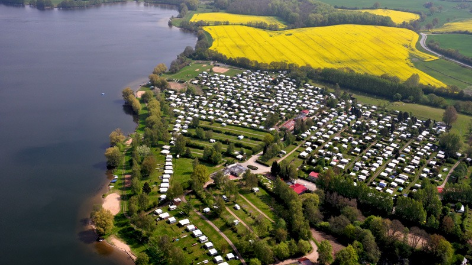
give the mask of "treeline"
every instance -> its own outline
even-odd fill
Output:
[[[230,25],[230,21],[219,21],[209,22],[200,20],[196,22],[184,21],[181,22],[180,27],[189,30],[193,31],[197,31],[200,27],[207,26],[216,25],[214,26],[223,25]],[[280,29],[278,24],[269,24],[265,22],[260,22],[254,21],[256,22],[250,22],[238,24],[235,25],[242,25],[256,28],[265,29],[276,31]]]
[[[310,0],[290,1],[264,0],[235,0],[221,1],[217,0],[214,5],[218,8],[223,9],[230,13],[252,15],[276,16],[281,18],[288,23],[291,28],[322,26],[345,24],[380,25],[385,26],[396,26],[389,17],[375,15],[361,12],[357,13],[339,10],[328,4],[317,1]]]
[[[0,3],[10,5],[23,5],[21,6],[25,5],[25,0],[0,0]]]
[[[87,1],[75,0],[65,0],[63,1],[57,5],[57,7],[63,9],[82,8],[99,5],[105,3],[125,2],[125,0],[91,0]]]
[[[183,3],[188,9],[189,10],[197,10],[199,1],[197,0],[144,0],[144,2],[148,3],[167,4],[172,5],[176,5],[180,7],[180,10],[178,11],[181,11],[182,5]]]
[[[431,40],[427,42],[427,46],[434,51],[435,51],[447,57],[449,57],[456,60],[469,65],[472,66],[472,58],[461,54],[459,50],[446,48],[442,48],[439,43],[433,40]]]
[[[42,10],[50,8],[54,8],[54,5],[51,0],[32,0],[28,3],[32,6],[37,8],[38,9]]]

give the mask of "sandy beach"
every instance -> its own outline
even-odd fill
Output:
[[[109,239],[110,244],[117,248],[118,249],[125,252],[126,253],[134,260],[136,260],[136,256],[132,253],[130,247],[125,243],[120,240],[114,236],[111,236]]]
[[[115,215],[119,213],[120,211],[120,195],[117,193],[112,193],[105,197],[102,207],[103,206],[104,209],[110,210],[113,215]]]

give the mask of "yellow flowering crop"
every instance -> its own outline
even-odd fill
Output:
[[[365,12],[377,15],[390,17],[394,23],[398,24],[402,24],[404,22],[408,22],[420,19],[420,17],[418,14],[407,12],[393,10],[383,9],[361,9],[357,10],[353,10],[353,11],[360,12]]]
[[[445,25],[440,28],[433,30],[435,32],[439,32],[444,33],[449,32],[468,31],[466,32],[472,33],[472,19],[467,19],[469,20],[466,20],[455,22],[446,23]]]
[[[275,17],[265,16],[260,16],[244,15],[225,13],[217,12],[219,13],[200,13],[194,14],[190,20],[190,22],[194,22],[203,21],[212,23],[217,22],[228,22],[233,25],[245,25],[250,22],[263,22],[269,24],[267,25],[275,24],[279,26],[279,28],[285,28],[285,25],[279,21]]]
[[[311,28],[303,28],[284,31],[268,31],[244,26],[228,25],[226,26],[209,26],[204,28],[214,39],[211,49],[232,58],[243,57],[263,63],[279,62],[284,61],[301,65],[310,65],[315,68],[341,68],[348,67],[357,72],[375,75],[390,74],[405,80],[415,73],[419,74],[421,83],[436,86],[445,86],[443,83],[415,68],[409,58],[414,57],[424,61],[437,59],[438,58],[418,51],[415,46],[419,36],[415,32],[402,28],[385,27],[381,26],[349,25],[341,25]]]

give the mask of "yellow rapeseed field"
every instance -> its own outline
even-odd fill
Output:
[[[452,22],[444,24],[445,25],[440,28],[432,30],[435,32],[440,32],[444,33],[448,32],[467,31],[471,33],[472,33],[472,19],[467,19],[469,20],[465,20],[456,22]]]
[[[394,23],[398,24],[402,24],[404,22],[408,22],[420,19],[420,17],[418,14],[407,12],[393,10],[383,9],[361,9],[357,10],[353,10],[353,11],[360,12],[365,12],[377,15],[390,17]]]
[[[268,24],[268,25],[275,24],[279,26],[279,28],[285,28],[286,26],[274,17],[266,16],[260,16],[244,15],[225,13],[217,12],[215,13],[200,13],[194,14],[190,20],[190,22],[204,21],[212,23],[217,22],[228,22],[233,25],[245,25],[250,22],[264,22]]]
[[[414,73],[419,74],[421,83],[436,86],[445,86],[445,84],[415,68],[410,60],[410,56],[426,61],[438,58],[418,51],[415,46],[419,36],[414,32],[403,28],[357,25],[341,25],[311,28],[303,28],[284,31],[268,31],[244,26],[228,25],[226,26],[209,26],[204,28],[214,39],[211,49],[232,58],[243,57],[263,63],[279,62],[284,61],[301,65],[310,65],[315,68],[341,68],[348,67],[357,72],[381,75],[386,73],[397,76],[404,81]]]

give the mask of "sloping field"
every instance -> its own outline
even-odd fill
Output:
[[[404,22],[408,22],[420,19],[420,17],[418,14],[407,12],[393,10],[383,9],[360,9],[358,10],[352,10],[355,12],[363,12],[370,13],[375,15],[386,16],[391,18],[393,22],[397,24],[401,24]]]
[[[246,15],[232,14],[219,12],[217,13],[200,13],[194,14],[190,20],[190,22],[194,22],[203,21],[208,22],[213,24],[216,22],[220,22],[222,23],[227,22],[232,25],[245,25],[248,23],[262,23],[260,22],[266,23],[269,25],[275,24],[280,28],[285,28],[285,25],[278,20],[274,17],[266,16],[258,16]]]
[[[386,73],[397,76],[404,81],[415,73],[419,74],[421,83],[436,86],[445,86],[443,83],[415,68],[410,60],[410,56],[426,61],[438,59],[435,57],[418,51],[415,46],[419,36],[414,32],[406,29],[376,26],[352,25],[342,25],[312,28],[305,28],[283,31],[267,31],[249,27],[228,25],[230,26],[212,26],[203,28],[210,33],[214,40],[211,49],[232,58],[243,57],[263,63],[279,62],[284,61],[301,65],[310,65],[315,68],[343,68],[348,67],[357,72],[381,75]]]
[[[472,19],[467,19],[469,20],[465,20],[456,22],[445,23],[443,27],[436,29],[433,30],[433,32],[445,33],[450,32],[467,32],[472,33]]]

